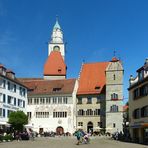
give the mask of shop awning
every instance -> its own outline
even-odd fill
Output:
[[[130,128],[143,128],[148,127],[148,123],[138,123],[140,124],[136,124],[130,125]]]
[[[10,127],[8,126],[12,125],[4,121],[0,121],[0,125],[4,125]]]
[[[148,123],[143,123],[142,126],[143,128],[148,127]]]

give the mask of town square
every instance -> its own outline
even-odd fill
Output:
[[[148,0],[71,0],[72,1],[64,0],[20,0],[0,0],[0,147],[22,148],[43,147],[56,148],[61,147],[65,148],[72,147],[89,147],[93,148],[100,147],[108,147],[112,148],[121,147],[147,147],[148,143],[148,44],[147,40],[148,36]]]
[[[39,148],[43,147],[46,148],[70,148],[68,147],[75,148],[79,148],[77,147],[86,148],[104,148],[119,148],[117,147],[124,148],[147,148],[147,146],[137,144],[129,143],[125,143],[108,139],[104,138],[92,138],[90,144],[86,144],[76,145],[76,141],[74,137],[58,137],[54,138],[39,138],[34,140],[36,141],[23,141],[17,142],[17,141],[5,143],[0,143],[0,147],[5,148],[27,148],[34,148],[32,147]]]

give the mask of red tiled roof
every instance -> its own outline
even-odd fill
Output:
[[[24,83],[22,83],[15,77],[12,78],[8,73],[13,73],[15,76],[15,74],[12,70],[8,69],[5,67],[3,66],[5,65],[0,64],[0,68],[3,68],[6,72],[6,74],[2,74],[4,73],[0,72],[0,77],[2,77],[11,81],[24,87],[28,89],[25,85],[22,84]]]
[[[79,86],[78,90],[77,95],[88,94],[98,94],[102,92],[100,91],[102,91],[104,87],[106,82],[105,71],[109,63],[110,62],[99,62],[97,63],[93,63],[85,64],[82,66],[82,70],[80,74]]]
[[[29,93],[27,94],[32,95],[41,95],[46,94],[50,95],[57,94],[71,94],[73,91],[76,79],[71,79],[55,80],[37,80],[33,79],[31,80],[27,79],[29,80],[23,80],[22,78],[22,82],[21,79],[19,79],[21,82],[31,90],[27,92]],[[55,92],[54,90],[55,88]]]
[[[27,85],[25,85],[20,81],[18,80],[20,79],[14,78],[14,79],[10,77],[9,77],[6,75],[4,75],[0,73],[0,77],[3,77],[15,83],[27,88],[28,89],[26,86]]]
[[[52,51],[48,57],[48,58],[44,66],[44,75],[47,76],[56,76],[54,75],[61,76],[65,76],[66,74],[66,65],[62,57],[60,52],[58,51]]]
[[[19,81],[24,82],[30,81],[43,80],[43,78],[18,78]]]

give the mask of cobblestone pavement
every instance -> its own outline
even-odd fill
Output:
[[[0,143],[0,148],[79,148],[77,147],[84,148],[148,148],[148,146],[144,145],[129,143],[122,142],[118,141],[116,141],[101,137],[97,137],[97,138],[92,137],[91,140],[90,144],[86,144],[76,145],[76,139],[73,137],[57,137],[53,138],[36,138],[35,141],[30,141],[32,140],[26,141],[19,141],[8,142]]]

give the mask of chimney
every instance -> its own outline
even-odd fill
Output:
[[[14,79],[15,79],[15,73],[12,71],[8,69],[6,70],[6,74],[9,78]]]
[[[0,66],[0,74],[1,74],[5,76],[6,74],[6,69],[1,63]]]
[[[146,58],[144,65],[145,63],[145,65],[148,64],[148,58]]]

